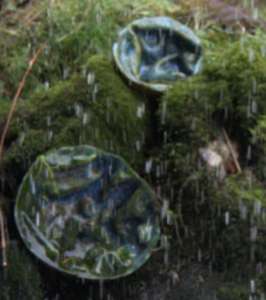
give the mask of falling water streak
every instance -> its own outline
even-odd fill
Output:
[[[1,99],[3,94],[3,90],[4,82],[3,81],[0,81],[0,97]]]
[[[228,117],[228,107],[225,107],[224,110],[224,119],[227,119]]]
[[[167,102],[165,101],[164,100],[163,105],[161,119],[161,124],[164,125],[165,124],[166,116],[167,106]]]
[[[191,127],[194,132],[196,128],[196,118],[194,117],[193,116],[192,123]]]
[[[257,90],[257,82],[255,78],[253,81],[253,94],[256,94]]]
[[[89,119],[89,114],[88,113],[84,113],[83,115],[82,122],[83,127],[84,126],[88,123]]]
[[[198,249],[198,262],[201,262],[202,258],[202,254],[200,249]]]
[[[40,224],[40,216],[38,212],[36,214],[36,218],[35,223],[38,228]]]
[[[70,71],[69,68],[64,68],[63,71],[63,78],[64,80],[68,78],[69,76]]]
[[[255,54],[254,49],[250,48],[249,51],[249,61],[254,61],[255,58]]]
[[[100,299],[103,299],[104,285],[104,281],[102,280],[100,280],[99,287],[99,293]]]
[[[48,142],[50,142],[53,136],[53,131],[52,130],[48,130],[47,133],[47,138]]]
[[[264,59],[265,57],[266,51],[265,50],[265,46],[261,46],[261,54]]]
[[[194,95],[195,99],[198,99],[199,93],[198,89],[195,89],[195,94]]]
[[[30,173],[30,187],[32,195],[35,195],[36,194],[36,190],[35,181],[33,180],[32,173]]]
[[[47,116],[47,127],[50,127],[51,125],[51,116]]]
[[[140,119],[141,118],[145,115],[145,103],[143,103],[137,106],[137,115]]]
[[[255,282],[256,281],[252,280],[250,282],[250,290],[253,295],[256,291],[255,288]]]
[[[178,275],[176,272],[172,272],[172,284],[174,287],[177,283]]]
[[[0,223],[1,235],[1,239],[2,255],[2,266],[5,267],[6,267],[8,263],[7,264],[6,249],[6,241],[5,236],[4,221],[3,214],[0,206]]]
[[[168,214],[167,215],[167,225],[169,225],[169,226],[173,224],[172,217],[172,215]]]
[[[165,145],[167,142],[167,133],[168,132],[164,131],[164,135],[163,142]]]
[[[83,113],[83,105],[80,104],[76,102],[75,101],[74,106],[75,113],[77,117],[81,117]]]
[[[241,218],[242,220],[246,220],[247,218],[247,208],[243,203],[241,206]]]
[[[141,144],[144,145],[145,143],[145,133],[143,130],[141,133]]]
[[[229,225],[230,219],[230,214],[231,213],[227,212],[225,214],[225,225]]]
[[[204,191],[201,191],[201,204],[204,204]]]
[[[159,178],[160,176],[160,165],[157,164],[156,167],[156,177]]]
[[[139,152],[141,149],[141,143],[138,139],[136,142],[136,150]]]
[[[49,85],[50,86],[48,81],[46,81],[45,84],[45,90],[47,91],[49,89]]]
[[[161,218],[162,220],[166,217],[167,213],[167,212],[169,209],[169,200],[164,200],[163,202],[163,206],[161,212]]]
[[[255,214],[259,216],[261,213],[261,200],[260,202],[259,200],[255,202],[255,205],[254,210]]]
[[[87,84],[89,85],[93,85],[95,81],[95,73],[93,72],[89,72],[87,76]]]
[[[253,17],[256,21],[258,18],[258,7],[254,7],[253,10]]]
[[[251,146],[249,145],[247,149],[247,160],[250,160],[251,158]]]
[[[257,114],[257,104],[256,100],[253,100],[252,103],[252,108],[251,109],[252,113]]]
[[[252,226],[250,229],[250,241],[252,242],[256,242],[257,238],[258,229],[257,226]]]
[[[244,40],[245,39],[241,38],[241,50],[243,53],[244,49]]]
[[[224,58],[223,60],[223,70],[225,70],[226,64],[226,62]]]

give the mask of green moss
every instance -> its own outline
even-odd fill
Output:
[[[168,93],[162,97],[157,115],[160,131],[167,134],[168,143],[164,147],[164,152],[160,151],[160,157],[169,157],[169,165],[182,173],[184,166],[184,157],[188,153],[195,154],[198,148],[204,146],[207,142],[222,136],[222,128],[226,129],[231,140],[236,140],[240,146],[241,151],[240,155],[246,155],[246,150],[252,137],[251,132],[257,125],[257,119],[266,113],[265,97],[266,91],[266,63],[264,51],[265,47],[265,33],[258,31],[253,35],[244,33],[240,38],[229,41],[224,38],[225,32],[211,31],[201,35],[205,53],[202,73],[184,81],[176,83]]]
[[[228,283],[224,284],[219,288],[219,299],[230,300],[243,300],[248,299],[249,293],[249,291],[247,287],[244,287],[238,284]]]
[[[69,80],[57,83],[47,91],[33,92],[28,99],[21,99],[17,106],[6,140],[5,147],[4,163],[5,169],[10,173],[21,176],[38,155],[53,147],[70,146],[82,143],[92,145],[107,151],[121,155],[135,169],[141,171],[144,161],[142,156],[145,146],[144,135],[147,142],[150,138],[150,113],[148,107],[149,103],[139,94],[126,85],[114,69],[113,61],[109,62],[107,58],[99,55],[91,58],[88,62],[86,68],[86,74],[96,79],[92,84],[88,84],[87,77],[76,76]],[[137,114],[139,105],[146,105],[146,114],[140,118]],[[1,106],[2,115],[6,118],[8,110]],[[136,149],[136,142],[141,145],[140,149]]]
[[[27,255],[24,252],[20,247],[12,248],[10,247],[7,252],[8,267],[4,270],[1,270],[0,279],[1,282],[0,297],[1,300],[8,299],[12,300],[19,299],[25,300],[30,299],[36,300],[43,299],[43,293],[41,289],[41,281],[39,272],[33,260]]]

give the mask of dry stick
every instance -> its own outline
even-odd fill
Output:
[[[2,156],[4,143],[5,139],[10,123],[11,120],[14,113],[15,108],[20,94],[27,78],[34,64],[46,45],[44,44],[37,52],[33,58],[30,62],[28,67],[21,82],[17,91],[11,107],[5,127],[1,138],[0,149],[0,167],[4,175],[6,175],[5,174],[2,161]],[[6,246],[4,225],[3,214],[1,208],[0,209],[0,219],[1,225],[0,223],[1,229],[1,241],[3,257],[3,267],[7,266],[6,251]]]
[[[6,241],[5,237],[4,222],[3,214],[1,208],[0,209],[0,223],[1,235],[1,239],[2,255],[2,259],[3,259],[2,263],[3,267],[6,267],[8,263],[7,264],[6,249]]]
[[[226,131],[224,130],[226,129],[222,128],[222,131],[227,143],[229,149],[231,153],[236,167],[239,173],[242,173],[242,170],[238,161],[234,150],[231,143]]]

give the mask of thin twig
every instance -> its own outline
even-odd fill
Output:
[[[0,146],[0,155],[1,169],[3,169],[2,162],[2,156],[4,143],[5,139],[10,123],[11,120],[14,113],[14,112],[17,102],[22,90],[26,80],[34,64],[46,45],[45,43],[37,52],[34,56],[33,58],[30,62],[28,67],[20,84],[13,101],[12,106],[9,113],[4,130],[2,134]]]
[[[239,173],[241,174],[242,172],[242,170],[236,156],[236,154],[234,150],[234,148],[233,148],[227,133],[225,129],[223,128],[222,127],[222,131],[227,143],[228,147],[230,151],[236,167]]]
[[[1,239],[2,255],[2,259],[3,259],[2,263],[3,267],[6,267],[8,263],[7,264],[6,249],[6,241],[5,237],[4,222],[3,214],[0,206],[0,223],[1,235]]]

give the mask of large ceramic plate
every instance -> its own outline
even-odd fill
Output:
[[[15,218],[21,237],[30,251],[45,263],[63,272],[89,279],[112,279],[130,274],[142,265],[149,257],[159,238],[158,216],[155,201],[155,196],[148,184],[144,181],[119,157],[99,150],[89,146],[80,146],[78,147],[66,147],[55,150],[39,157],[31,167],[25,176],[18,194],[15,209]]]

